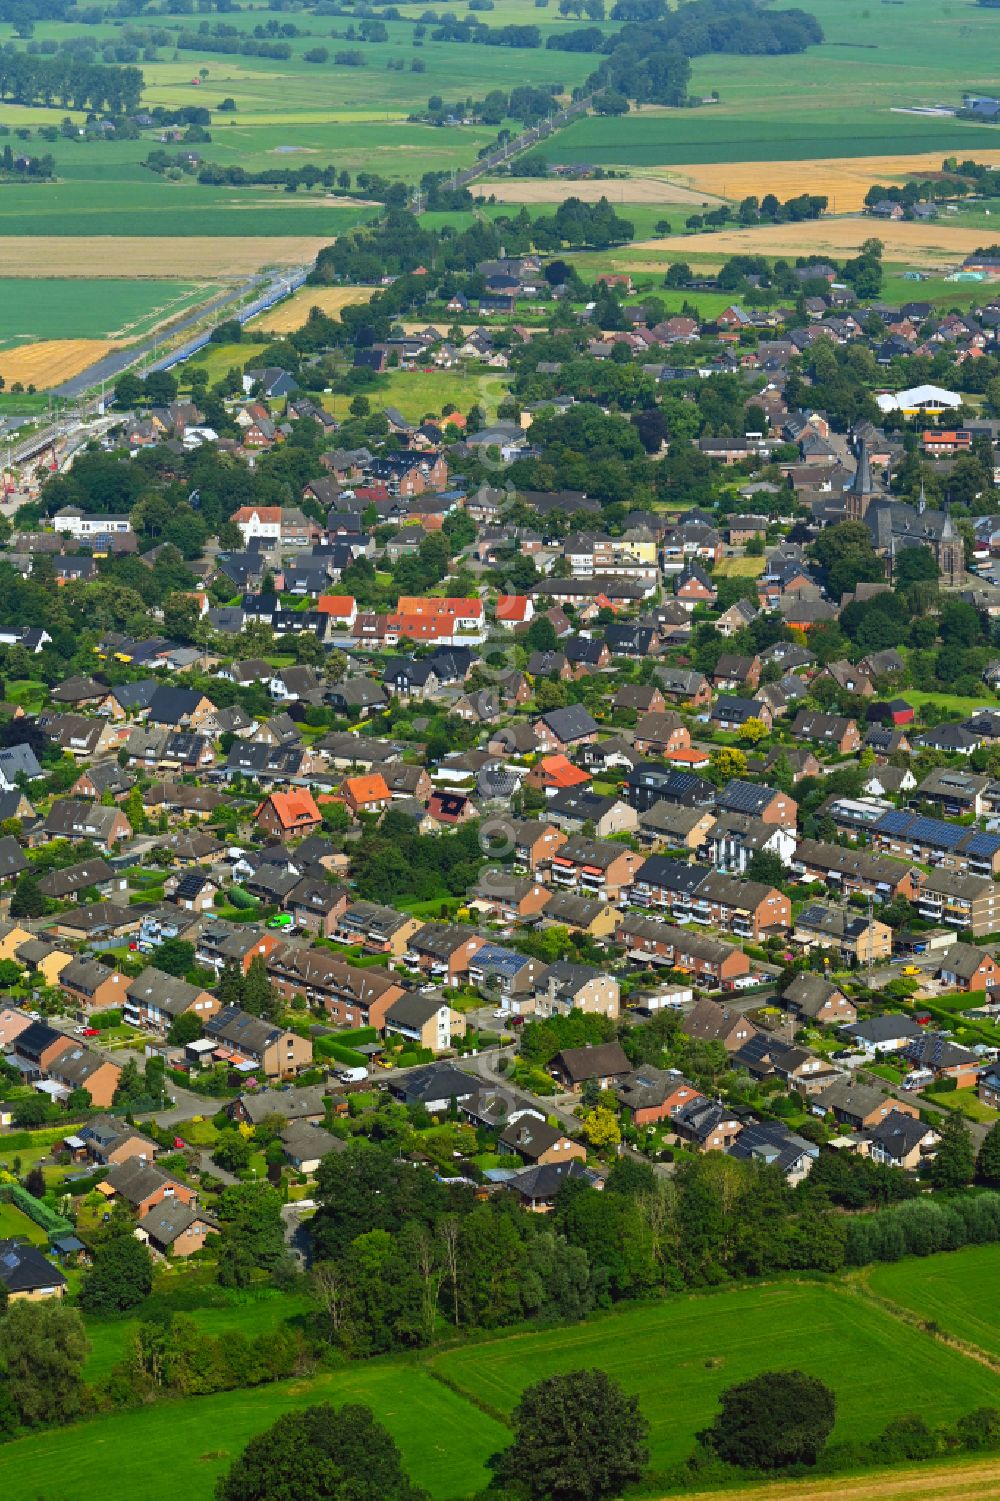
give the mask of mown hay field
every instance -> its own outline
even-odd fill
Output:
[[[8,387],[17,382],[42,388],[49,388],[71,378],[95,363],[111,350],[117,347],[120,341],[81,339],[45,340],[0,351],[0,374]]]
[[[597,202],[604,196],[623,214],[630,205],[682,204],[696,207],[708,202],[718,201],[719,195],[716,189],[701,191],[696,181],[689,186],[681,182],[653,176],[638,176],[625,179],[513,179],[485,181],[472,186],[471,190],[476,197],[485,198],[492,196],[502,203],[535,205],[558,204],[572,196],[584,202]]]
[[[310,264],[330,237],[304,236],[201,236],[154,238],[108,235],[55,238],[42,241],[28,236],[3,237],[2,265],[4,277],[139,278],[209,280],[228,277],[242,277],[265,268]]]
[[[319,307],[324,314],[333,318],[346,306],[368,302],[377,290],[371,287],[310,287],[303,288],[292,296],[250,321],[250,329],[279,333],[285,333],[300,328],[305,322],[312,308]]]
[[[942,163],[941,152],[844,158],[833,157],[753,163],[680,164],[670,169],[670,178],[689,186],[696,193],[712,194],[737,201],[749,195],[763,196],[772,192],[782,200],[806,192],[828,196],[831,212],[855,211],[863,206],[866,193],[872,185],[899,183],[940,171]],[[976,150],[976,160],[1000,166],[1000,151]],[[656,178],[644,178],[644,182],[655,183]],[[628,187],[630,198],[633,184],[630,180]]]

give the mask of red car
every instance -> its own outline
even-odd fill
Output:
[[[99,1029],[91,1027],[89,1028],[85,1028],[83,1035],[87,1037],[99,1036]]]

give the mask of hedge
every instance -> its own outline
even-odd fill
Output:
[[[36,1198],[18,1183],[5,1186],[0,1192],[2,1196],[12,1202],[48,1235],[50,1239],[73,1233],[74,1226],[42,1201]]]

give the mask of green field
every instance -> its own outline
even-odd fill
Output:
[[[210,1501],[215,1481],[253,1436],[285,1412],[319,1402],[361,1402],[371,1407],[397,1440],[412,1478],[438,1501],[467,1495],[487,1485],[486,1458],[507,1442],[507,1430],[415,1366],[373,1363],[273,1386],[153,1406],[7,1444],[0,1449],[0,1492],[6,1501],[36,1501],[41,1496],[72,1496],[72,1501],[177,1501]]]
[[[58,338],[135,338],[155,326],[177,316],[208,298],[213,288],[166,280],[70,279],[0,279],[0,346],[39,339]]]
[[[977,147],[996,149],[1000,142],[1000,132],[978,125],[888,114],[853,125],[848,118],[825,118],[819,113],[808,113],[803,101],[802,116],[773,118],[747,114],[737,108],[640,112],[617,118],[591,117],[574,122],[545,147],[548,158],[557,162],[644,167],[685,163],[751,162],[953,151],[973,155]],[[682,206],[663,205],[665,218],[672,212],[683,224]]]
[[[784,1283],[619,1309],[580,1326],[509,1336],[430,1356],[426,1361],[382,1360],[260,1389],[160,1404],[24,1439],[0,1448],[0,1492],[7,1501],[35,1501],[38,1496],[63,1494],[67,1475],[73,1476],[72,1501],[110,1501],[138,1495],[145,1501],[173,1501],[179,1489],[189,1501],[209,1501],[215,1477],[249,1439],[284,1411],[322,1400],[368,1402],[395,1435],[412,1476],[438,1501],[470,1494],[486,1484],[485,1459],[508,1440],[504,1420],[525,1386],[551,1373],[598,1365],[638,1395],[650,1421],[653,1471],[662,1471],[689,1453],[695,1432],[711,1418],[720,1390],[760,1370],[796,1366],[824,1377],[839,1395],[837,1437],[871,1439],[893,1415],[920,1410],[930,1421],[947,1421],[997,1398],[996,1374],[888,1314],[863,1297],[828,1286]],[[193,1311],[193,1318],[215,1333],[234,1326],[258,1334],[290,1303],[279,1299]],[[89,1375],[105,1374],[130,1328],[127,1322],[97,1328]],[[970,1310],[980,1295],[988,1308],[995,1275],[981,1251],[960,1255],[983,1258],[979,1271],[962,1280]],[[942,1257],[881,1270],[917,1282]],[[108,1458],[114,1454],[114,1481],[109,1479]]]
[[[427,415],[441,415],[443,406],[450,403],[466,414],[474,404],[480,404],[490,419],[495,416],[497,406],[507,392],[509,381],[504,371],[478,371],[474,369],[468,372],[461,370],[429,371],[420,370],[396,371],[378,377],[375,385],[365,392],[374,409],[390,406],[397,407],[408,420],[417,421]],[[346,410],[350,397],[325,397],[324,403],[341,416]]]
[[[828,1286],[796,1286],[785,1284],[678,1301],[651,1308],[629,1308],[571,1329],[502,1340],[437,1357],[431,1364],[461,1389],[500,1412],[510,1413],[523,1387],[557,1371],[598,1365],[639,1398],[651,1425],[652,1467],[663,1470],[689,1454],[695,1432],[711,1419],[720,1390],[764,1369],[797,1367],[822,1377],[834,1387],[839,1402],[835,1438],[862,1440],[874,1437],[893,1415],[920,1410],[929,1420],[951,1419],[985,1401],[997,1400],[997,1376],[857,1298]]]
[[[872,1267],[866,1279],[872,1290],[934,1323],[942,1330],[1000,1358],[1000,1323],[997,1318],[996,1298],[1000,1268],[1000,1247],[984,1246]]]

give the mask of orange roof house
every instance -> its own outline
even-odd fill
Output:
[[[391,793],[383,775],[378,773],[345,779],[341,789],[344,803],[353,814],[379,812],[388,807],[391,800]]]
[[[256,809],[254,817],[258,825],[271,836],[283,841],[289,838],[313,832],[322,826],[322,816],[312,794],[306,789],[295,789],[287,792],[272,792]]]
[[[335,622],[351,628],[357,617],[357,605],[355,597],[330,594],[322,594],[318,597],[316,607],[317,611],[328,616]]]
[[[533,603],[530,597],[525,595],[507,595],[503,594],[498,597],[496,608],[496,618],[497,624],[512,628],[530,621],[534,612]]]
[[[425,597],[400,595],[397,605],[397,613],[404,616],[420,618],[437,616],[448,617],[454,620],[466,620],[481,622],[484,616],[483,601],[476,597]]]
[[[531,770],[525,780],[525,784],[537,790],[556,791],[583,785],[592,780],[590,774],[575,765],[562,753],[542,757]]]

